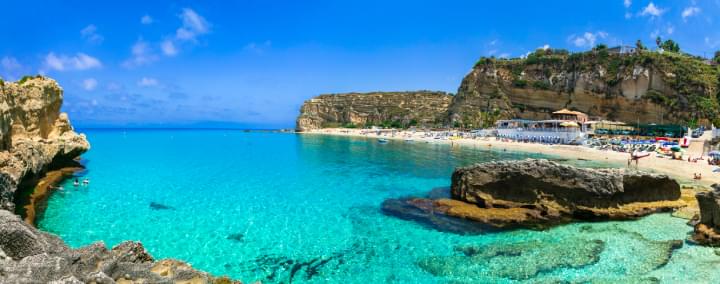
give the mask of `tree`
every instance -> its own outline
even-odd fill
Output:
[[[720,64],[720,51],[716,51],[714,55],[713,61],[718,64]]]
[[[657,47],[659,47],[660,49],[662,42],[662,40],[660,36],[659,35],[656,39],[656,43]]]
[[[667,51],[676,52],[680,52],[680,48],[678,44],[671,39],[668,39],[662,43],[660,47],[664,50]]]
[[[645,50],[647,49],[644,45],[640,39],[639,38],[636,42],[636,49],[639,50]]]

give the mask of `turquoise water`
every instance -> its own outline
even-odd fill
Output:
[[[453,167],[497,159],[519,159],[541,156],[468,147],[396,141],[381,145],[372,139],[216,130],[212,131],[112,131],[86,130],[93,149],[84,155],[91,186],[74,188],[69,181],[50,198],[44,217],[38,224],[41,229],[57,234],[71,246],[78,247],[100,240],[111,246],[125,240],[140,240],[156,258],[175,258],[187,261],[197,268],[249,282],[259,279],[266,283],[483,283],[589,281],[652,282],[658,280],[671,283],[681,281],[716,282],[720,280],[720,258],[713,249],[686,244],[674,251],[672,240],[684,240],[691,229],[683,220],[660,213],[637,221],[569,224],[544,231],[520,230],[471,236],[436,231],[412,222],[383,215],[379,205],[387,198],[425,194],[433,188],[449,186]],[[584,166],[599,166],[580,161],[567,161]]]

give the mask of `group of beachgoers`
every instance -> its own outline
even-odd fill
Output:
[[[83,186],[87,186],[90,184],[90,180],[88,178],[84,178],[81,182],[78,178],[75,178],[73,182],[73,186],[76,187]],[[61,186],[57,186],[53,188],[59,190],[61,190],[65,189]]]

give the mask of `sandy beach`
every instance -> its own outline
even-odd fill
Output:
[[[583,146],[563,145],[550,145],[535,143],[509,142],[497,140],[493,137],[472,139],[468,138],[459,138],[451,140],[434,139],[425,136],[426,132],[418,131],[414,132],[408,131],[396,131],[394,135],[388,132],[379,135],[375,132],[365,129],[326,128],[304,132],[313,135],[331,135],[390,139],[399,140],[411,139],[418,142],[441,143],[456,145],[460,147],[487,147],[488,149],[517,151],[546,154],[568,159],[581,159],[616,163],[625,167],[629,158],[629,154],[620,152],[600,150]],[[713,173],[714,166],[708,165],[705,159],[695,163],[684,160],[674,160],[667,158],[660,158],[653,154],[640,160],[638,166],[640,170],[652,172],[664,173],[676,179],[685,187],[691,187],[706,188],[715,183],[720,183],[720,173]],[[698,148],[691,146],[685,154],[694,157],[698,157],[702,154]],[[695,173],[702,173],[702,180],[696,180],[692,178]],[[632,167],[635,168],[634,161]]]

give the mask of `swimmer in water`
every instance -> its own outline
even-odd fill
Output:
[[[78,187],[80,183],[79,182],[77,178],[76,177],[73,183],[73,185],[77,187],[77,185]]]
[[[90,182],[88,178],[85,178],[82,183],[84,184],[82,185],[89,185]]]

